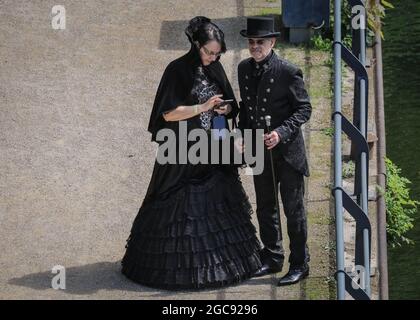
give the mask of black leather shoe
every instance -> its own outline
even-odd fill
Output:
[[[267,264],[263,264],[262,267],[257,270],[253,275],[253,277],[261,277],[270,274],[274,273],[281,272],[282,268],[283,267],[272,267]]]
[[[280,286],[284,286],[294,284],[305,278],[309,275],[309,266],[306,266],[301,268],[295,269],[290,269],[288,273],[279,280],[277,285]]]

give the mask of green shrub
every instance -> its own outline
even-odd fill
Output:
[[[324,38],[320,35],[314,35],[310,40],[310,44],[313,49],[329,52],[333,51],[332,50],[332,41],[328,38]]]
[[[413,228],[413,222],[415,213],[420,202],[410,199],[408,184],[412,183],[407,178],[400,176],[401,170],[390,159],[386,158],[387,185],[385,194],[387,223],[387,232],[388,244],[392,247],[400,246],[405,243],[410,244],[414,242],[405,236],[407,232]]]
[[[372,45],[375,31],[380,30],[382,23],[375,20],[378,15],[382,20],[385,16],[386,9],[394,8],[390,1],[382,0],[377,5],[375,0],[369,0],[366,7],[366,23],[367,21],[366,39],[368,44]],[[330,28],[325,29],[319,34],[312,37],[311,42],[311,46],[315,49],[332,52],[333,35],[334,27],[334,6],[333,1],[331,1],[330,8]],[[342,42],[347,48],[351,49],[352,35],[351,20],[352,12],[348,0],[343,0],[341,8],[341,26]],[[380,31],[381,36],[383,37],[382,31]]]
[[[355,173],[355,164],[353,161],[349,161],[347,162],[343,162],[342,167],[342,178],[344,179],[354,177]]]
[[[332,137],[334,136],[334,128],[330,127],[326,127],[326,128],[321,129],[321,132],[327,136]]]

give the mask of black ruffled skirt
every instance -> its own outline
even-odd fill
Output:
[[[122,261],[122,271],[129,279],[147,286],[171,290],[194,289],[223,286],[237,283],[250,277],[261,265],[259,257],[260,244],[256,236],[256,230],[251,221],[252,209],[237,172],[215,170],[208,176],[198,180],[190,180],[179,187],[167,197],[144,201],[134,222],[127,242],[125,255]]]

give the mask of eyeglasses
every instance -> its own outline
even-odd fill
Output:
[[[266,39],[257,39],[259,40],[248,39],[248,44],[251,45],[257,44],[258,45],[263,45]]]
[[[208,49],[203,46],[201,47],[206,55],[211,56],[215,56],[216,58],[221,56],[222,54],[221,52],[217,53],[212,52],[208,50]]]

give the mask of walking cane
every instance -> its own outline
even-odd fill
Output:
[[[278,194],[278,185],[276,181],[276,177],[275,173],[272,149],[269,150],[270,155],[271,167],[274,190],[274,197],[276,202],[277,218],[278,216],[279,226],[280,240],[282,240],[283,239],[282,234],[282,230],[280,216],[280,210]],[[272,116],[269,115],[265,116],[265,120],[268,134],[272,133],[271,132],[271,117]]]

